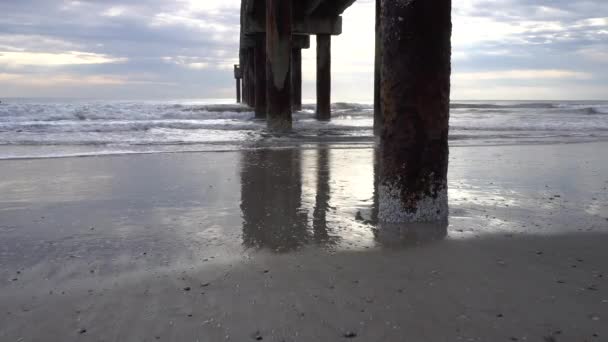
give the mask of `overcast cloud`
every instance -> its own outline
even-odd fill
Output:
[[[0,97],[63,97],[160,99],[175,98],[233,98],[232,65],[238,61],[239,0],[1,0],[0,8]],[[608,99],[608,0],[454,0],[453,67],[453,99]],[[374,1],[358,0],[344,15],[344,35],[333,38],[333,100],[368,101],[372,98],[373,72]],[[304,52],[304,98],[314,98],[314,48]]]

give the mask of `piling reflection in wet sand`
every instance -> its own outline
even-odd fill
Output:
[[[413,223],[401,224],[379,223],[374,230],[374,236],[377,243],[384,247],[396,247],[413,246],[431,243],[435,241],[441,240],[447,237],[448,222],[442,222],[440,223]]]
[[[296,149],[242,151],[241,163],[241,207],[243,222],[243,245],[249,248],[267,248],[276,252],[288,252],[311,243],[331,248],[343,249],[363,249],[373,247],[387,247],[412,246],[444,239],[447,235],[448,223],[388,224],[378,222],[378,172],[377,153],[370,150],[357,152],[360,160],[345,159],[341,157],[343,151],[320,145],[316,150],[303,151]],[[363,165],[369,165],[369,172],[362,169]]]
[[[243,244],[248,247],[266,247],[278,252],[290,251],[300,246],[308,239],[307,224],[307,213],[301,210],[302,181],[301,176],[301,158],[299,150],[290,149],[286,150],[251,150],[242,152],[241,171],[241,207],[243,219]]]
[[[327,223],[327,214],[329,209],[330,191],[330,159],[329,150],[326,146],[318,148],[317,152],[317,181],[316,188],[315,205],[313,213],[313,228],[314,240],[317,242],[326,242],[330,241],[330,235],[328,234]]]

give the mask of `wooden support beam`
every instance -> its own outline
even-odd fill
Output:
[[[245,91],[246,85],[246,81],[244,69],[245,69],[245,49],[240,48],[242,49],[239,49],[239,63],[241,70],[241,74],[242,78],[241,80],[242,98],[242,102],[246,104],[246,89]]]
[[[248,96],[248,102],[247,104],[251,107],[255,107],[255,67],[255,57],[253,48],[247,48],[247,67],[248,89],[247,88]]]
[[[293,2],[293,13],[296,18],[307,16],[330,15],[340,15],[350,6],[356,1],[354,0],[298,0]],[[251,14],[263,14],[265,4],[265,0],[243,0],[246,13]]]
[[[332,16],[330,17],[305,17],[300,20],[293,22],[292,31],[294,35],[316,35],[320,34],[339,35],[342,33],[342,16]],[[243,30],[244,34],[251,35],[249,34],[264,33],[266,29],[264,22],[259,18],[251,17],[249,16],[245,22]]]
[[[241,71],[242,85],[242,100],[244,103],[248,103],[248,96],[247,92],[248,80],[246,71],[247,65],[246,61],[247,49],[244,45],[243,39],[245,38],[244,29],[244,25],[246,14],[247,0],[241,0],[240,17],[240,38],[239,59],[239,63]]]
[[[318,120],[330,120],[331,116],[331,111],[330,107],[331,103],[331,35],[317,35],[317,107],[316,116]]]
[[[236,82],[236,101],[237,103],[241,103],[241,82],[242,74],[241,69],[239,65],[234,65],[234,74]]]
[[[241,49],[241,56],[242,80],[242,97],[243,103],[249,105],[249,82],[250,82],[249,78],[248,67],[249,67],[248,62],[248,57],[249,49]]]
[[[311,7],[307,13],[308,15],[315,16],[336,16],[340,15],[350,6],[356,1],[354,0],[317,0],[312,0],[311,4],[317,5],[313,8]]]
[[[292,38],[292,48],[297,49],[295,48],[302,49],[309,49],[310,47],[310,36],[306,35],[304,35],[294,34]]]
[[[246,34],[242,34],[240,40],[240,47],[241,49],[248,48],[253,48],[256,46],[255,35]]]
[[[340,35],[342,32],[342,16],[334,16],[332,17],[306,17],[302,20],[297,22],[294,27],[294,34],[318,35],[322,34],[331,35]]]
[[[306,35],[299,35],[301,34],[296,35],[294,34],[292,38],[292,44],[293,48],[308,49],[310,48],[310,36]],[[255,48],[257,43],[255,38],[260,36],[258,35],[266,33],[265,32],[254,34],[244,34],[241,36],[240,45],[241,49],[246,48]]]
[[[256,2],[261,2],[258,0],[241,0],[245,2],[244,9],[246,13],[254,13],[255,6]]]
[[[291,80],[292,92],[292,103],[294,111],[298,111],[302,109],[302,50],[298,48],[292,48],[292,62],[291,60],[292,67],[292,76]]]
[[[381,0],[376,0],[375,21],[375,59],[374,82],[374,135],[381,135],[382,123],[381,100],[381,76],[382,54],[382,38],[381,15]]]
[[[310,15],[320,6],[323,1],[324,0],[310,0],[305,8],[305,13],[306,15]]]
[[[340,0],[342,1],[338,1],[335,7],[335,14],[341,14],[357,0]]]
[[[241,95],[241,79],[236,79],[236,95],[237,99],[236,99],[239,104],[242,102]]]
[[[266,79],[266,40],[264,34],[256,36],[255,59],[255,81],[256,85],[255,90],[255,118],[266,118],[267,107],[266,90],[267,92]]]
[[[269,130],[278,131],[289,131],[292,127],[291,90],[291,61],[292,39],[292,0],[267,0],[266,5],[266,35],[267,57],[267,90],[268,112],[267,122]]]
[[[406,1],[383,1],[382,8],[383,47],[382,84],[381,94],[382,100],[383,125],[380,143],[379,221],[388,223],[411,222],[443,222],[448,218],[447,178],[449,149],[448,144],[451,55],[451,0],[410,0]]]

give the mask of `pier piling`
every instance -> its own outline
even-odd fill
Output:
[[[294,111],[298,111],[302,109],[302,48],[292,48],[292,61],[291,59],[292,66],[292,78],[291,82],[292,90],[292,105]]]
[[[331,111],[330,107],[331,103],[331,36],[327,34],[319,34],[317,37],[317,106],[316,115],[317,119],[325,121],[330,120],[331,116]]]
[[[236,82],[236,101],[237,103],[241,103],[241,80],[242,76],[241,69],[239,65],[234,65],[234,74]]]
[[[267,93],[268,109],[267,124],[269,129],[275,131],[290,131],[292,126],[291,89],[291,65],[292,43],[292,0],[266,0],[266,17],[267,75]]]
[[[383,122],[381,131],[380,148],[379,221],[388,223],[448,220],[447,180],[448,162],[448,137],[451,60],[451,0],[412,0],[408,1],[384,1],[382,9],[382,85],[381,89]]]
[[[382,126],[381,95],[381,77],[382,55],[382,36],[381,13],[381,0],[376,0],[375,19],[375,46],[374,69],[374,134],[377,136],[381,134]]]
[[[255,107],[255,73],[254,52],[254,48],[245,48],[243,54],[243,60],[242,69],[243,77],[243,99],[246,104],[251,107]]]
[[[265,118],[267,111],[267,98],[266,94],[267,90],[266,79],[266,37],[262,33],[256,36],[255,59],[255,85],[256,83],[255,92],[255,118]]]

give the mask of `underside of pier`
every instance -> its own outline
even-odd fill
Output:
[[[374,133],[379,137],[377,165],[379,172],[379,192],[376,197],[379,202],[378,221],[389,223],[447,220],[447,198],[448,142],[451,59],[451,0],[376,0],[376,43],[369,48],[375,50],[374,91]],[[283,132],[292,130],[292,111],[302,109],[302,65],[301,50],[310,48],[310,36],[316,36],[316,78],[317,101],[316,116],[318,120],[331,120],[331,39],[342,33],[342,14],[356,0],[241,0],[240,72],[243,80],[243,102],[255,108],[256,118],[266,118],[269,131]]]
[[[291,129],[292,112],[302,109],[302,49],[310,49],[310,35],[316,35],[317,42],[317,119],[330,120],[331,88],[331,37],[342,33],[342,13],[356,0],[242,0],[241,12],[240,64],[242,69],[244,102],[255,109],[256,118],[266,118],[269,128],[280,131]]]

